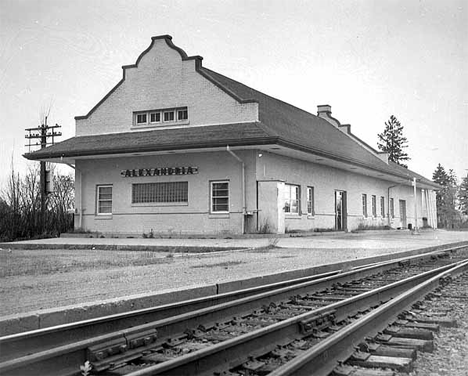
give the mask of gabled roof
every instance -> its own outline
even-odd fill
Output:
[[[379,172],[385,173],[408,181],[415,177],[425,184],[437,189],[438,185],[412,171],[390,162],[386,163],[351,137],[325,120],[289,104],[260,92],[232,79],[201,66],[201,57],[197,57],[196,71],[239,102],[257,102],[259,110],[259,122],[251,123],[228,124],[209,126],[189,126],[181,128],[170,128],[111,134],[74,137],[47,148],[24,155],[28,159],[37,160],[134,153],[211,148],[226,146],[246,146],[276,144],[292,149],[316,155]],[[177,49],[182,58],[188,59],[187,55],[179,48],[173,45],[169,36],[153,37],[153,41],[163,37],[171,48]],[[125,75],[119,85],[125,80]]]

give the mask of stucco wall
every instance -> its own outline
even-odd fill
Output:
[[[300,185],[301,195],[301,209],[299,214],[285,214],[285,223],[286,231],[300,230],[305,231],[312,231],[316,229],[335,229],[335,190],[347,191],[347,230],[353,230],[361,226],[369,228],[388,225],[388,187],[395,185],[395,183],[352,173],[334,168],[264,152],[261,158],[257,158],[257,180],[281,180],[288,184]],[[395,211],[395,217],[391,219],[390,225],[395,228],[401,227],[399,207],[399,200],[406,200],[406,206],[407,224],[411,223],[414,227],[414,211],[413,186],[398,186],[390,189],[390,197],[394,197]],[[307,215],[306,190],[308,186],[314,187],[315,215],[311,216]],[[420,189],[418,189],[418,226],[422,226],[422,218],[425,212],[421,206],[422,198]],[[367,194],[367,217],[363,216],[362,194]],[[372,195],[376,195],[376,216],[372,216]],[[381,197],[384,197],[385,204],[384,209],[385,215],[381,216]]]
[[[107,233],[141,235],[149,232],[170,234],[211,233],[242,233],[242,203],[241,164],[231,155],[225,151],[217,153],[201,153],[151,156],[77,161],[76,166],[77,187],[82,187],[82,201],[77,200],[77,209],[83,208],[82,227],[85,229]],[[142,204],[132,205],[132,183],[163,182],[188,181],[188,204]],[[197,166],[199,174],[125,178],[121,176],[121,170],[142,168],[171,167],[176,166]],[[230,214],[210,214],[210,183],[214,180],[229,180],[229,191]],[[246,209],[252,211],[255,207],[255,187],[256,181],[252,180],[255,175],[252,165],[254,153],[250,151],[235,153],[246,162]],[[113,212],[111,216],[101,216],[96,214],[96,197],[97,185],[111,184],[113,188]],[[75,226],[79,227],[79,214],[75,219]]]
[[[164,39],[155,40],[152,48],[143,55],[137,67],[125,67],[125,80],[91,113],[87,119],[77,119],[76,124],[76,136],[98,134],[146,130],[150,128],[133,128],[133,112],[151,110],[180,107],[188,107],[189,119],[189,126],[258,121],[258,103],[246,103],[242,104],[238,102],[200,74],[195,69],[195,59],[183,61],[179,52],[168,46]]]

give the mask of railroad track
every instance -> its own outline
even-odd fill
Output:
[[[0,338],[0,375],[79,375],[81,367],[88,361],[92,367],[91,374],[110,376],[123,375],[247,375],[278,375],[309,374],[326,375],[331,372],[339,360],[345,360],[353,353],[353,348],[369,336],[374,336],[401,312],[422,296],[437,287],[442,280],[468,269],[468,256],[462,247],[364,266],[347,271],[337,271],[318,276],[296,280],[200,299],[44,329]]]

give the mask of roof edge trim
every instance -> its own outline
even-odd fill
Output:
[[[88,157],[93,156],[113,155],[120,154],[124,155],[130,153],[139,152],[137,153],[152,152],[182,150],[189,150],[224,147],[228,145],[231,146],[247,146],[262,145],[277,144],[278,140],[277,137],[264,137],[249,141],[239,141],[234,139],[232,140],[224,140],[220,142],[214,143],[207,141],[195,144],[177,144],[177,148],[175,145],[166,145],[155,150],[154,147],[148,148],[150,147],[144,148],[140,147],[136,148],[119,148],[102,151],[94,151],[88,154],[84,154],[81,152],[73,152],[65,154],[61,153],[51,153],[37,157],[32,153],[23,154],[23,157],[29,160],[43,160],[59,158],[72,158],[82,156]]]
[[[258,103],[258,101],[253,99],[244,99],[240,97],[232,91],[226,87],[213,77],[204,69],[200,69],[202,68],[201,63],[196,69],[197,72],[216,86],[234,99],[238,102],[241,103]]]

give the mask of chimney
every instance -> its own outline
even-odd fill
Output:
[[[317,116],[325,120],[331,124],[337,127],[341,126],[340,122],[336,119],[331,116],[331,106],[329,105],[318,105],[317,108]]]
[[[317,108],[317,115],[320,117],[324,118],[328,118],[331,113],[331,106],[329,105],[318,105]]]

